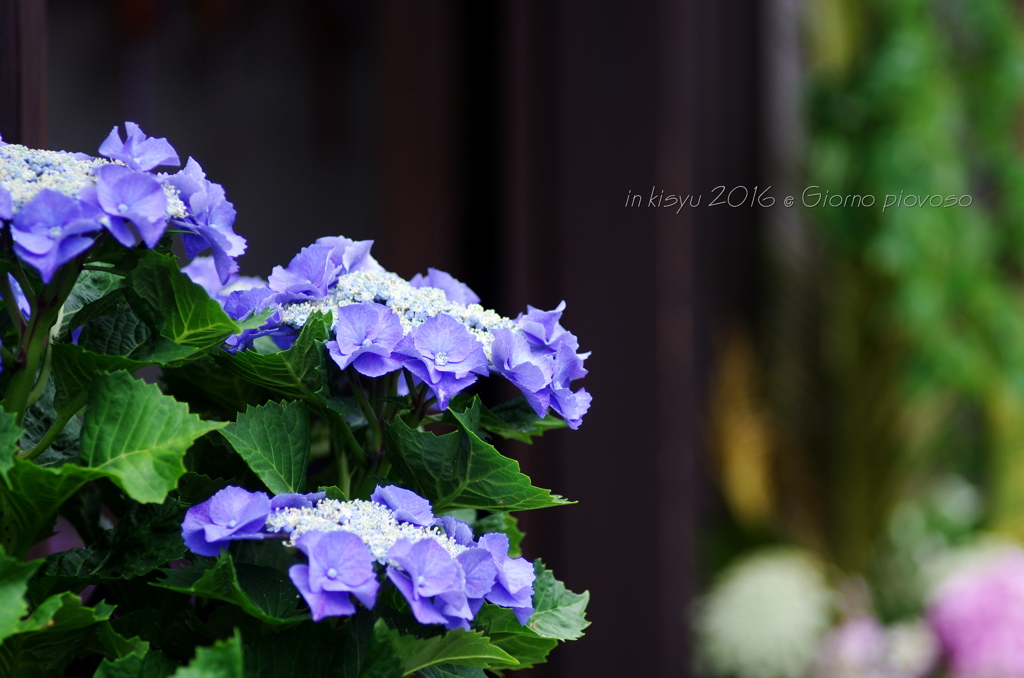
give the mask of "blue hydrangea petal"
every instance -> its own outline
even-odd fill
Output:
[[[414,492],[394,485],[384,486],[378,485],[370,497],[371,501],[384,505],[395,512],[395,518],[400,521],[428,527],[433,525],[435,519],[429,501]]]
[[[327,617],[348,616],[355,614],[356,610],[348,592],[330,591],[313,592],[309,582],[309,566],[300,564],[289,567],[289,577],[309,607],[311,615],[314,621],[319,621]]]

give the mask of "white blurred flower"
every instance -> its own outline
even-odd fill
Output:
[[[759,552],[743,559],[724,571],[697,609],[694,621],[698,660],[703,668],[715,674],[745,678],[802,678],[814,662],[820,639],[829,626],[833,611],[833,594],[827,584],[823,566],[814,556],[801,550],[779,548]]]

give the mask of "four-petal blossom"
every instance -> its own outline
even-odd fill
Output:
[[[270,498],[263,492],[251,493],[241,488],[230,486],[219,491],[206,501],[190,508],[187,512],[182,526],[184,542],[188,548],[199,555],[216,556],[231,540],[265,538],[266,534],[262,531],[271,508]]]
[[[336,317],[335,340],[325,343],[331,357],[343,370],[350,365],[361,374],[371,377],[378,377],[401,368],[403,363],[392,357],[392,352],[404,335],[398,315],[386,306],[370,302],[343,306],[337,310]]]
[[[89,234],[101,229],[102,212],[94,206],[50,189],[43,189],[13,217],[11,230],[15,251],[19,258],[37,269],[44,283],[49,283],[59,267],[90,248],[95,241]]]
[[[180,166],[180,160],[175,150],[165,138],[148,138],[138,125],[132,122],[125,122],[127,137],[125,141],[121,141],[119,129],[116,125],[98,149],[100,154],[110,159],[123,161],[130,169],[145,171],[161,166]]]

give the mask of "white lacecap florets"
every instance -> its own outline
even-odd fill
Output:
[[[352,304],[371,302],[382,303],[392,309],[398,316],[405,334],[409,333],[429,318],[446,313],[465,326],[482,345],[485,353],[490,360],[490,350],[494,337],[490,330],[501,328],[518,329],[514,321],[478,304],[465,305],[448,300],[443,290],[431,287],[414,287],[395,273],[374,271],[360,271],[340,276],[335,286],[323,300],[285,305],[281,312],[282,323],[296,327],[303,326],[313,311],[331,312],[334,316],[337,308]]]
[[[83,189],[96,184],[95,170],[109,164],[125,164],[117,161],[60,151],[33,149],[17,144],[0,145],[0,183],[10,192],[15,213],[44,189],[50,189],[76,199]],[[168,185],[161,185],[168,201],[167,215],[172,218],[184,218],[188,213],[176,189]]]
[[[405,539],[413,543],[426,539],[432,539],[454,557],[467,549],[444,534],[436,527],[424,527],[396,520],[394,511],[376,502],[361,500],[342,501],[323,499],[313,508],[291,508],[279,509],[271,513],[266,522],[266,529],[270,532],[283,532],[290,535],[284,546],[294,546],[294,540],[306,532],[346,531],[355,534],[364,542],[375,559],[383,565],[395,564],[389,561],[386,554],[398,540]]]

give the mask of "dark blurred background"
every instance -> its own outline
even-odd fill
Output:
[[[785,135],[771,132],[794,107],[766,95],[765,79],[783,79],[770,91],[787,93],[785,55],[796,46],[792,13],[774,28],[758,21],[759,4],[753,1],[529,2],[306,0],[286,3],[267,0],[49,0],[45,127],[23,110],[23,137],[5,129],[4,139],[93,154],[112,127],[133,120],[149,135],[169,138],[183,159],[195,156],[212,180],[223,184],[239,215],[234,229],[250,242],[240,272],[264,277],[320,235],[375,239],[374,255],[385,267],[408,277],[431,266],[448,271],[478,291],[485,304],[513,317],[529,304],[547,309],[567,300],[564,323],[592,353],[586,385],[594,404],[579,432],[559,431],[531,447],[510,448],[536,482],[580,503],[524,516],[527,556],[543,558],[572,590],[592,592],[587,635],[554,651],[550,664],[533,669],[534,676],[689,676],[691,602],[697,589],[696,536],[712,504],[704,448],[709,428],[706,405],[717,339],[755,312],[762,207],[706,207],[716,186],[754,188]],[[703,196],[701,207],[657,208],[648,199],[660,193]],[[19,3],[38,28],[40,2]]]

